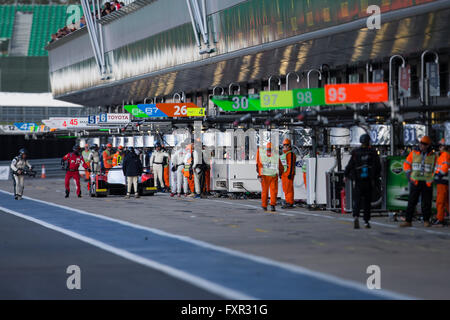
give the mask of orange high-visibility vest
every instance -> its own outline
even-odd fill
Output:
[[[448,174],[448,170],[450,163],[450,153],[446,151],[443,151],[437,160],[436,165],[436,169],[435,173],[438,174],[440,173],[441,174],[445,176],[449,175]]]
[[[113,158],[108,150],[104,150],[106,151],[103,151],[103,157],[104,167],[107,168],[111,168],[112,166],[112,158]]]
[[[112,166],[114,167],[121,164],[122,162],[122,157],[119,152],[116,152],[113,157],[112,162]]]

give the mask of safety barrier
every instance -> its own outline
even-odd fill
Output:
[[[61,169],[61,158],[52,158],[48,159],[31,159],[29,160],[35,171],[37,172],[36,179],[40,179],[41,175],[42,165],[46,166],[45,167],[45,172],[46,178],[63,178],[65,175],[65,171]],[[11,163],[11,161],[0,161],[0,166],[9,166]]]

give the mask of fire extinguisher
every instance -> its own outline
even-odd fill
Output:
[[[340,200],[341,206],[341,214],[345,214],[346,201],[345,186],[343,187],[342,188],[340,192],[340,198],[341,202]]]

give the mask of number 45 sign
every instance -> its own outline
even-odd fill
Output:
[[[79,125],[79,123],[78,118],[73,118],[69,120],[63,120],[62,126],[65,127],[75,127]]]

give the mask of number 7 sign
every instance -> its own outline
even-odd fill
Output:
[[[329,85],[325,85],[325,100],[326,104],[337,104],[360,103],[367,103],[384,102],[388,101],[388,88],[387,83],[366,83],[364,84],[347,84]]]

